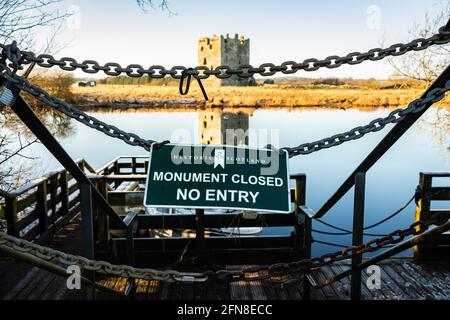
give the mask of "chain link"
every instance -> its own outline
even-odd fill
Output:
[[[399,108],[390,112],[388,116],[375,119],[365,126],[356,127],[348,131],[319,140],[312,142],[302,144],[296,147],[286,147],[282,149],[287,151],[290,157],[309,154],[324,149],[334,147],[346,142],[359,139],[363,137],[368,133],[375,132],[382,130],[386,125],[396,123],[404,119],[408,114],[420,112],[429,105],[431,105],[441,100],[445,97],[446,92],[450,90],[450,80],[448,80],[443,88],[435,88],[428,93],[425,98],[421,98],[414,100],[404,109]]]
[[[295,147],[284,147],[283,150],[287,151],[290,157],[309,154],[321,150],[337,146],[345,142],[360,139],[368,133],[375,132],[382,130],[386,125],[399,122],[409,114],[419,112],[429,105],[439,101],[445,97],[445,93],[450,90],[450,81],[447,82],[444,88],[437,88],[429,92],[425,98],[420,98],[413,101],[404,109],[397,109],[393,111],[386,117],[373,120],[368,125],[356,127],[348,131],[318,140],[313,142],[305,143]],[[41,88],[30,83],[27,79],[16,74],[0,63],[0,75],[22,90],[30,94],[43,103],[48,105],[91,128],[95,129],[111,137],[117,138],[133,146],[139,146],[148,151],[155,141],[143,139],[136,134],[127,132],[106,123],[77,109],[72,105],[61,100],[51,95]]]
[[[102,65],[94,60],[85,60],[80,63],[72,57],[64,57],[57,59],[49,54],[36,54],[29,51],[14,51],[12,63],[15,67],[35,63],[42,68],[50,68],[56,66],[66,71],[74,71],[79,69],[86,73],[93,74],[103,71],[107,76],[119,76],[123,74],[132,77],[141,77],[146,76],[157,79],[167,76],[177,79],[181,79],[183,72],[198,79],[204,79],[214,76],[221,79],[228,78],[236,75],[240,78],[248,78],[258,74],[262,76],[272,76],[280,72],[287,75],[295,73],[301,70],[309,72],[317,71],[321,68],[334,69],[346,64],[351,65],[359,64],[365,61],[377,61],[389,56],[399,56],[411,51],[419,51],[424,50],[433,45],[446,44],[450,42],[450,31],[446,30],[445,26],[441,26],[437,33],[427,38],[419,38],[406,43],[397,43],[385,48],[374,48],[365,52],[352,52],[344,56],[333,55],[323,59],[310,58],[298,63],[294,61],[287,61],[277,65],[270,63],[264,63],[257,67],[250,65],[239,65],[236,69],[224,64],[213,69],[206,66],[198,66],[194,68],[189,68],[182,66],[175,66],[169,69],[159,65],[153,65],[146,69],[141,64],[131,64],[124,68],[119,63],[109,62]],[[0,44],[0,48],[7,50],[12,50],[10,45]]]
[[[56,109],[69,117],[74,119],[89,127],[97,130],[111,137],[117,138],[133,146],[139,146],[149,151],[152,144],[157,141],[143,139],[136,134],[127,132],[87,114],[76,108],[72,105],[61,100],[51,95],[43,89],[30,83],[27,79],[12,72],[0,64],[0,75],[17,87],[33,96],[39,101]]]
[[[146,70],[141,65],[132,64],[123,69],[118,63],[107,63],[103,66],[93,60],[88,60],[78,63],[74,58],[64,57],[58,60],[47,54],[41,54],[36,57],[34,53],[20,50],[15,42],[10,45],[0,44],[1,49],[0,74],[19,88],[27,92],[43,103],[48,105],[76,120],[109,136],[120,139],[130,145],[143,147],[147,152],[155,141],[144,139],[133,133],[129,133],[106,123],[79,110],[72,105],[62,101],[40,88],[30,83],[27,79],[16,74],[15,70],[20,69],[22,65],[34,62],[43,67],[59,66],[63,70],[72,71],[78,68],[88,73],[95,73],[101,70],[108,75],[117,76],[123,73],[131,77],[139,77],[147,75],[153,78],[162,78],[168,75],[180,80],[190,75],[199,80],[214,76],[221,78],[227,78],[234,75],[245,78],[257,73],[263,76],[270,76],[278,72],[290,74],[302,69],[306,71],[315,71],[322,67],[335,68],[345,64],[358,64],[366,60],[379,60],[389,55],[395,56],[400,55],[412,50],[417,51],[425,49],[434,44],[442,44],[450,42],[450,33],[442,26],[438,33],[428,38],[422,38],[416,39],[406,44],[395,44],[385,49],[379,48],[372,49],[365,53],[353,52],[343,57],[332,55],[323,60],[313,58],[304,60],[300,65],[293,61],[287,61],[278,66],[271,63],[265,63],[254,69],[251,65],[244,65],[237,69],[224,65],[212,70],[205,66],[199,66],[195,68],[187,68],[183,66],[175,66],[167,71],[163,66],[155,65]],[[368,133],[382,130],[386,125],[399,122],[408,114],[419,112],[427,106],[443,99],[450,88],[450,84],[448,81],[444,88],[437,88],[430,92],[425,98],[412,101],[407,108],[394,110],[387,117],[375,119],[367,125],[354,128],[346,132],[338,134],[312,142],[302,144],[295,147],[283,147],[290,157],[309,154],[324,149],[334,147],[346,142],[362,138]]]

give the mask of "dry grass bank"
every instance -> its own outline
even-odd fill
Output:
[[[310,88],[306,87],[300,88],[294,88],[286,86],[227,87],[210,87],[206,85],[206,89],[210,100],[206,105],[211,106],[236,107],[294,107],[317,106],[352,107],[393,107],[405,105],[421,95],[422,89],[418,88],[383,89],[334,87]],[[81,104],[86,103],[104,105],[111,103],[131,104],[156,105],[163,103],[173,104],[178,102],[190,104],[204,104],[202,94],[194,81],[191,90],[187,96],[181,96],[178,92],[178,87],[172,86],[163,87],[144,85],[98,85],[94,87],[74,87],[72,91],[77,101]],[[450,103],[447,97],[446,105]]]

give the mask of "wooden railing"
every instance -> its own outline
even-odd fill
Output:
[[[438,186],[434,186],[433,183],[434,178],[446,178],[450,179],[450,172],[433,173],[421,172],[420,177],[419,186],[422,192],[422,196],[419,202],[416,212],[415,220],[426,220],[433,216],[433,214],[444,211],[450,211],[450,206],[445,209],[432,209],[432,202],[437,201],[450,201],[450,187]],[[435,238],[428,240],[420,245],[414,247],[414,254],[416,259],[423,260],[450,258],[450,233],[448,232]]]
[[[65,169],[61,169],[52,172],[13,192],[0,191],[0,218],[5,219],[8,234],[28,240],[33,240],[42,241],[50,237],[70,220],[80,209],[80,197],[78,184]],[[84,160],[77,160],[78,166],[87,172],[95,173],[92,167]]]

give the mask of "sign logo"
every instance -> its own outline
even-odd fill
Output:
[[[290,195],[287,162],[288,164],[288,156],[286,152],[263,149],[255,149],[231,146],[193,145],[175,145],[167,144],[156,150],[151,150],[150,155],[144,203],[146,207],[193,208],[214,208],[259,211],[280,212],[290,212]]]
[[[219,149],[215,149],[214,162],[214,168],[218,167],[216,166],[222,166],[220,167],[225,168],[225,150]]]

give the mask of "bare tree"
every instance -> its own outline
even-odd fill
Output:
[[[33,36],[42,28],[53,26],[70,15],[66,12],[61,12],[57,5],[63,0],[2,0],[0,3],[0,41],[5,42],[16,40],[21,47],[26,48],[33,46]]]
[[[450,44],[445,45],[432,46],[425,50],[412,52],[400,57],[388,58],[388,62],[394,69],[397,74],[403,77],[424,82],[427,84],[433,81],[443,70],[447,66],[450,59]],[[450,14],[450,3],[447,1],[441,1],[438,5],[440,11],[436,14],[425,13],[424,24],[414,23],[409,32],[412,38],[426,38],[432,35],[443,25],[448,21]]]
[[[171,16],[176,14],[175,12],[170,9],[169,5],[167,0],[161,0],[157,1],[151,0],[136,0],[136,1],[138,5],[143,11],[147,11],[148,8],[158,8],[163,11],[167,11]]]

